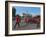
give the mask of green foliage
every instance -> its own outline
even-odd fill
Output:
[[[12,16],[15,17],[16,10],[13,6],[12,11]]]

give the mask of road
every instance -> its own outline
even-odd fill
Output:
[[[29,24],[31,23],[27,24],[23,25],[25,24],[20,24],[20,27],[15,27],[14,29],[15,23],[15,21],[13,21],[12,24],[12,29],[15,30],[30,30],[34,29],[32,30],[36,29],[40,29],[38,28],[37,28],[37,24]]]

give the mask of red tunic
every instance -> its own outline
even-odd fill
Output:
[[[17,15],[15,19],[16,23],[19,23],[20,21],[20,19]]]
[[[25,19],[26,24],[27,23],[29,22],[29,18],[27,16]]]

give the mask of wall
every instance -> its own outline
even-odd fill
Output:
[[[5,0],[0,0],[0,37],[6,37],[4,36],[5,35]],[[16,37],[46,37],[46,32],[45,32],[45,34],[40,34],[40,35],[26,35],[26,36],[16,36]],[[29,2],[45,2],[46,3],[46,0],[17,0],[17,1],[29,1]],[[14,0],[15,1],[15,0]],[[45,6],[46,6],[46,5]],[[46,8],[45,8],[46,9]],[[46,14],[46,13],[45,14]],[[45,16],[46,16],[46,15]],[[46,17],[45,17],[46,18]],[[45,21],[46,21],[46,20]],[[46,31],[46,30],[45,30]],[[12,37],[13,37],[13,36]],[[14,37],[15,37],[15,36]]]

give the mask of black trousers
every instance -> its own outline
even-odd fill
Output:
[[[14,26],[14,28],[20,27],[20,24],[18,23],[17,22]]]

